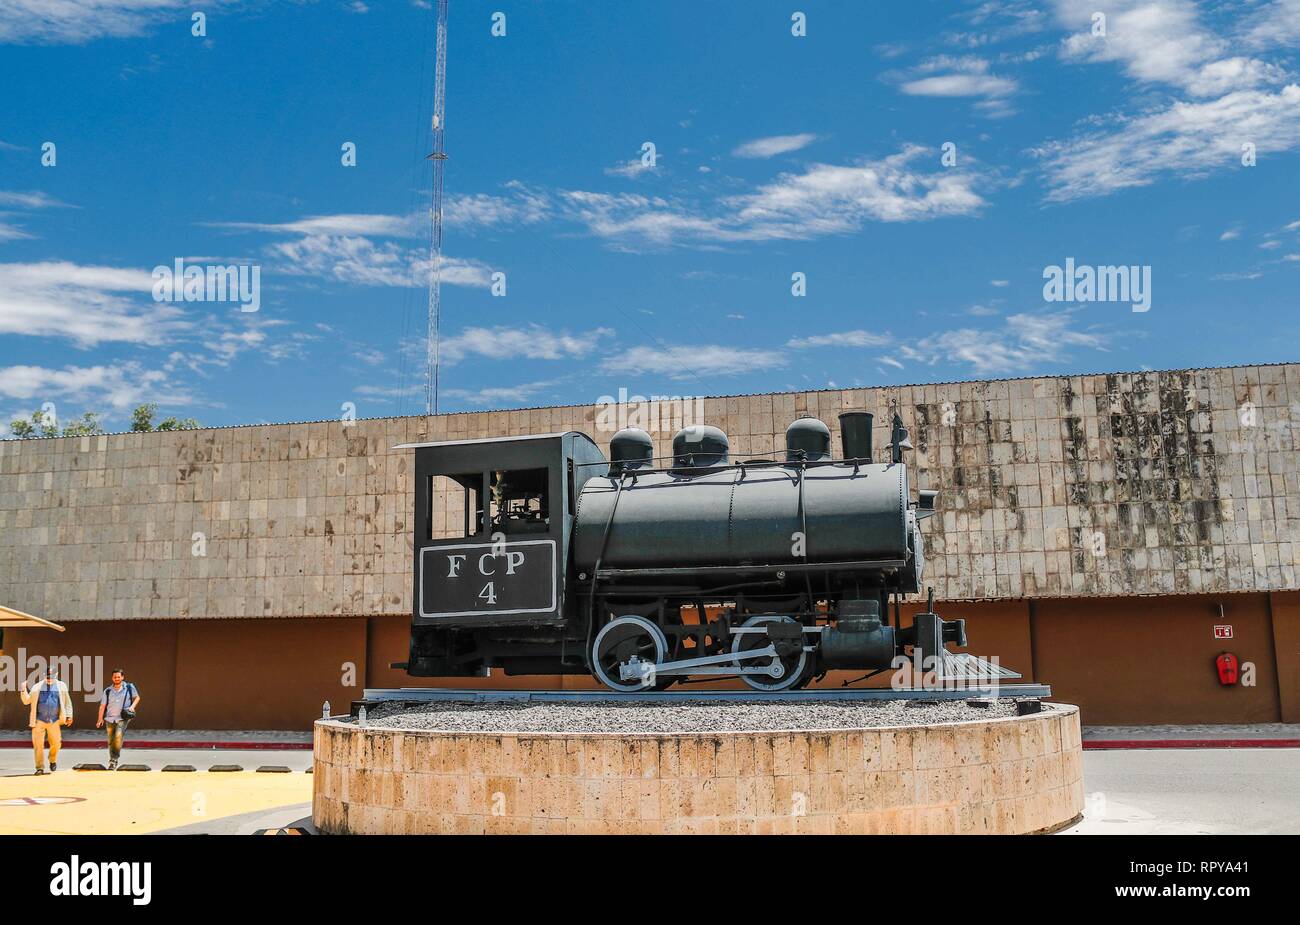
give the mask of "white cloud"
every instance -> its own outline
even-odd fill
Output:
[[[1007,95],[1015,91],[1017,85],[1014,80],[987,74],[947,74],[921,78],[903,83],[900,88],[905,94],[920,96],[958,97],[965,96],[984,96],[995,97]]]
[[[448,222],[467,228],[508,227],[544,222],[578,224],[615,247],[630,250],[681,244],[710,245],[735,242],[809,238],[853,232],[869,221],[915,221],[974,213],[986,204],[975,188],[982,178],[969,170],[918,167],[927,150],[910,144],[896,154],[876,161],[864,160],[848,166],[815,163],[800,172],[783,173],[749,193],[736,194],[697,204],[652,195],[575,190],[537,191],[512,181],[505,196],[471,195],[456,199],[447,214]],[[376,285],[426,285],[428,277],[427,253],[371,237],[415,238],[424,230],[417,216],[345,214],[308,217],[284,223],[224,222],[215,226],[232,230],[301,236],[269,246],[270,255],[285,262],[284,272]],[[443,282],[473,286],[488,286],[489,267],[469,259],[443,259]]]
[[[1238,56],[1210,62],[1202,66],[1187,83],[1187,90],[1194,96],[1202,97],[1218,95],[1263,84],[1274,84],[1285,77],[1285,71],[1278,67],[1253,59]]]
[[[311,216],[285,223],[224,222],[203,223],[211,227],[242,231],[252,231],[285,234],[344,236],[410,237],[419,232],[418,218],[414,215],[400,216],[380,214],[345,214]]]
[[[711,344],[655,347],[647,346],[633,347],[606,358],[600,365],[605,373],[624,374],[654,373],[672,379],[694,378],[703,375],[729,375],[755,372],[785,366],[785,359],[779,351],[735,347]]]
[[[1003,279],[993,279],[989,281],[992,286],[996,287],[1001,288],[1009,286],[1009,280]]]
[[[312,216],[281,223],[233,222],[206,223],[212,227],[277,235],[300,235],[296,239],[271,243],[264,250],[276,263],[276,269],[284,274],[321,277],[332,281],[375,286],[428,287],[431,273],[431,261],[427,246],[413,247],[394,241],[376,241],[372,238],[419,238],[427,229],[421,224],[428,216],[347,213]],[[548,207],[545,197],[513,184],[506,185],[518,190],[510,198],[481,195],[456,198],[453,215],[447,217],[466,228],[539,222]],[[477,260],[443,256],[440,267],[443,284],[477,287],[490,286],[491,268]]]
[[[1008,316],[1000,329],[963,328],[941,332],[900,348],[900,354],[907,359],[928,365],[944,362],[969,367],[978,376],[1028,372],[1065,359],[1066,347],[1105,349],[1107,341],[1104,335],[1095,331],[1081,331],[1074,328],[1072,313],[1062,312],[1055,314],[1019,314]]]
[[[567,218],[585,225],[591,233],[603,238],[621,240],[630,244],[641,243],[664,245],[683,239],[737,240],[735,233],[726,228],[721,221],[694,214],[684,207],[670,203],[659,197],[649,197],[637,194],[613,194],[567,190],[560,193]]]
[[[539,191],[511,181],[504,196],[475,194],[456,198],[445,213],[448,223],[468,229],[529,225],[542,222],[578,224],[615,247],[629,250],[682,244],[709,245],[735,242],[809,238],[853,232],[869,221],[915,221],[974,213],[986,203],[974,189],[982,179],[968,170],[917,167],[927,149],[910,144],[893,156],[846,166],[815,163],[800,172],[783,173],[749,193],[732,195],[698,204],[638,193],[611,193],[582,190]],[[371,237],[416,238],[423,230],[419,216],[343,214],[308,217],[284,223],[224,222],[216,227],[300,237],[270,245],[269,254],[287,263],[283,271],[374,285],[426,285],[428,277],[427,253],[390,242],[374,242]],[[443,282],[473,286],[488,286],[490,269],[476,260],[444,258]]]
[[[613,329],[600,327],[576,334],[571,334],[565,331],[556,332],[536,323],[519,327],[503,326],[464,328],[460,334],[441,340],[441,354],[444,362],[454,363],[473,354],[495,360],[522,359],[558,360],[572,358],[584,358],[590,355],[602,339],[613,335]]]
[[[976,31],[948,33],[943,36],[945,41],[969,48],[977,48],[999,43],[1012,38],[1041,31],[1047,27],[1047,15],[1029,0],[988,0],[966,13],[966,18]]]
[[[0,43],[27,44],[63,44],[80,45],[105,37],[130,37],[144,34],[152,26],[164,20],[188,19],[192,3],[188,0],[0,0]],[[208,0],[203,9],[211,14],[212,9],[228,4],[231,0]]]
[[[22,226],[8,221],[6,213],[0,212],[0,242],[12,240],[32,239],[34,236],[25,231]]]
[[[1264,90],[1242,90],[1205,102],[1175,102],[1169,107],[1132,118],[1116,117],[1117,127],[1088,132],[1064,141],[1048,142],[1033,151],[1042,160],[1051,200],[1064,201],[1150,184],[1163,175],[1172,174],[1188,178],[1204,177],[1214,170],[1240,166],[1243,141],[1255,143],[1257,156],[1290,150],[1300,145],[1300,86],[1292,83],[1275,93]]]
[[[481,406],[490,405],[519,405],[534,399],[537,394],[553,386],[554,381],[539,381],[511,386],[496,386],[477,389],[443,389],[442,394],[450,398],[461,400],[469,404]]]
[[[785,343],[787,347],[797,349],[823,347],[853,347],[860,348],[881,346],[890,343],[892,339],[889,333],[879,333],[862,330],[849,331],[791,339]]]
[[[1093,62],[1103,61],[1119,63],[1130,77],[1149,83],[1158,82],[1187,88],[1202,79],[1201,67],[1223,56],[1227,46],[1225,39],[1201,25],[1195,5],[1187,0],[1114,0],[1106,5],[1105,36],[1092,35],[1092,18],[1097,9],[1092,0],[1056,0],[1055,7],[1058,20],[1073,32],[1062,44],[1062,56],[1067,60]]]
[[[33,210],[49,208],[72,208],[68,205],[40,191],[25,192],[0,190],[0,207],[27,210]],[[11,219],[12,213],[0,210],[0,242],[12,240],[31,239],[37,236],[26,231],[24,227]],[[14,147],[1,145],[0,147]]]
[[[849,166],[815,164],[800,174],[784,174],[750,194],[733,197],[725,201],[737,211],[730,220],[749,239],[809,238],[855,231],[867,220],[887,222],[924,220],[938,217],[974,214],[986,203],[974,190],[975,176],[958,170],[938,168],[928,174],[912,168],[912,163],[928,152],[920,146],[910,144],[897,154],[878,161]]]
[[[1198,7],[1189,0],[1114,0],[1106,5],[1106,35],[1092,35],[1092,18],[1097,10],[1092,0],[1055,0],[1058,21],[1074,32],[1061,43],[1062,57],[1068,61],[1119,63],[1127,75],[1144,83],[1172,85],[1202,98],[1285,80],[1285,71],[1272,63],[1234,53],[1236,44],[1251,49],[1286,40],[1278,36],[1293,26],[1300,36],[1300,2],[1287,0],[1257,9],[1240,23],[1241,28],[1210,27],[1202,23]]]
[[[1260,6],[1233,22],[1226,8],[1213,10],[1214,27],[1202,23],[1200,9],[1188,0],[1114,0],[1106,6],[1106,34],[1098,37],[1090,32],[1096,5],[1089,0],[1054,0],[1057,20],[1073,33],[1061,44],[1062,57],[1068,61],[1116,63],[1126,75],[1150,89],[1143,110],[1136,114],[1118,113],[1092,117],[1089,127],[1067,140],[1048,142],[1034,150],[1043,160],[1051,200],[1063,201],[1148,184],[1165,175],[1196,178],[1241,165],[1243,142],[1254,143],[1258,155],[1291,150],[1300,145],[1300,91],[1280,65],[1246,54],[1275,43],[1294,26],[1300,35],[1300,0],[1285,0]]]
[[[1210,278],[1217,281],[1236,281],[1251,280],[1261,278],[1264,274],[1259,271],[1248,271],[1244,272],[1233,272],[1214,274]]]
[[[427,287],[430,281],[431,265],[428,253],[391,242],[377,242],[365,237],[323,235],[311,235],[291,241],[274,243],[266,249],[277,261],[277,270],[292,275],[309,275],[340,282],[374,286]],[[440,267],[442,284],[482,287],[490,285],[491,268],[476,261],[444,256]]]
[[[616,194],[566,189],[558,193],[559,217],[586,226],[589,232],[610,242],[612,246],[628,250],[673,245],[711,245],[736,242],[810,238],[854,232],[868,221],[915,221],[975,213],[986,203],[974,189],[982,179],[970,171],[935,166],[930,173],[914,165],[928,152],[918,145],[908,145],[896,154],[877,161],[866,160],[847,166],[814,163],[802,171],[783,173],[752,191],[698,204],[633,193]]]
[[[768,158],[802,149],[815,141],[817,136],[811,133],[800,133],[798,134],[758,138],[742,144],[733,150],[732,155],[743,158]]]
[[[1018,83],[1013,79],[989,73],[989,62],[976,56],[950,56],[944,55],[928,59],[904,74],[894,72],[884,75],[886,79],[899,81],[899,89],[906,95],[936,97],[980,97],[976,107],[990,117],[1004,117],[1014,112],[1007,98],[1018,92]]]
[[[106,342],[124,342],[157,346],[188,327],[182,311],[167,303],[153,302],[151,292],[153,281],[150,273],[143,270],[81,265],[66,262],[0,264],[0,334],[12,334],[68,338],[83,348]]]
[[[0,368],[0,396],[40,404],[49,401],[59,404],[70,401],[80,409],[98,410],[104,406],[120,411],[145,401],[155,401],[161,404],[185,404],[194,402],[193,397],[185,388],[170,382],[165,372],[145,368],[135,361],[111,365],[98,365],[86,367],[68,366],[59,369],[29,365],[18,365]]]
[[[652,172],[658,168],[644,162],[639,157],[604,169],[604,173],[608,176],[616,176],[631,179],[639,178],[648,172]]]
[[[41,191],[30,191],[26,192],[12,191],[0,191],[0,206],[28,209],[53,208],[66,208],[71,206],[56,199]]]
[[[1300,42],[1300,0],[1275,0],[1275,2],[1262,4],[1247,14],[1241,27],[1244,40],[1250,47],[1263,48],[1274,46],[1290,46]]]
[[[550,219],[553,215],[554,205],[546,193],[531,189],[516,181],[504,184],[509,192],[504,196],[477,194],[451,196],[444,205],[444,221],[449,226],[468,230],[507,225],[531,225]],[[423,221],[426,225],[428,221],[426,216]]]

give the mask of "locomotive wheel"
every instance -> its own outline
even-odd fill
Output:
[[[756,690],[771,692],[788,690],[804,686],[808,681],[808,654],[800,648],[797,654],[778,656],[785,671],[780,678],[759,674],[740,675],[745,684]],[[764,634],[739,634],[733,639],[732,654],[767,647],[770,639]],[[763,626],[775,622],[798,623],[792,617],[781,615],[760,615],[749,618],[742,626],[746,628]]]
[[[647,619],[639,616],[623,616],[615,619],[599,631],[593,644],[592,661],[594,674],[606,686],[616,691],[632,693],[658,687],[657,679],[651,674],[644,678],[623,681],[620,677],[619,666],[634,656],[652,664],[663,663],[667,653],[667,641],[660,628]]]

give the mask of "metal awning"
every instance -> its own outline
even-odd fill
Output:
[[[0,604],[0,627],[47,628],[61,632],[65,632],[65,627],[50,621],[4,606]]]

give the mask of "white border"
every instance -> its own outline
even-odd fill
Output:
[[[421,619],[434,619],[465,616],[492,617],[502,615],[534,613],[548,613],[554,611],[557,605],[556,569],[557,543],[553,538],[543,540],[507,541],[504,546],[507,551],[513,546],[549,545],[551,554],[550,574],[551,578],[551,605],[544,608],[504,610],[481,610],[460,612],[428,613],[425,609],[423,572],[425,565],[425,554],[432,551],[438,552],[455,549],[491,549],[495,543],[440,545],[422,547],[420,554],[420,563],[419,586],[420,590],[419,615]]]

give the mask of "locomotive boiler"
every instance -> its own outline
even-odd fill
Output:
[[[409,660],[401,666],[413,677],[485,676],[495,667],[509,674],[590,674],[613,691],[631,692],[720,677],[738,677],[758,692],[799,688],[833,668],[879,673],[906,653],[942,660],[945,642],[966,645],[964,621],[943,621],[930,606],[902,626],[901,597],[920,591],[925,553],[920,523],[934,511],[936,492],[921,490],[913,497],[903,453],[911,448],[902,420],[894,414],[884,459],[874,460],[872,416],[864,411],[841,414],[841,454],[833,454],[829,427],[807,416],[789,425],[781,458],[732,460],[726,435],[715,426],[688,426],[674,436],[671,457],[659,459],[646,432],[625,428],[611,440],[609,460],[588,436],[577,432],[406,445],[415,450],[414,593]]]

